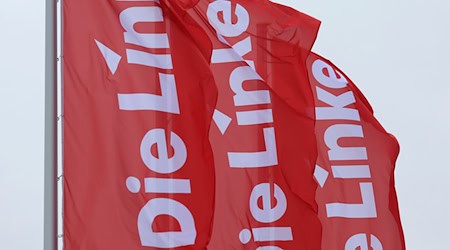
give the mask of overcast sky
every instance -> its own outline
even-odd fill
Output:
[[[450,165],[446,157],[450,154],[450,60],[450,2],[446,0],[380,0],[376,1],[354,0],[312,0],[308,1],[292,0],[277,0],[322,20],[322,27],[314,50],[332,61],[345,72],[361,89],[373,106],[377,117],[388,131],[394,134],[400,142],[401,150],[396,172],[399,201],[408,250],[447,249],[450,218],[447,214],[450,210]],[[22,0],[18,1],[3,1],[0,10],[0,209],[0,249],[17,250],[43,249],[43,179],[44,107],[44,0]]]

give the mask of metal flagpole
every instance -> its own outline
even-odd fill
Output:
[[[56,0],[46,0],[46,13],[45,23],[46,27],[45,42],[45,153],[45,158],[44,162],[45,166],[44,181],[44,250],[56,250],[57,246],[57,158],[57,83],[56,28]]]

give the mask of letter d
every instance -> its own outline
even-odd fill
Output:
[[[142,246],[165,248],[173,248],[183,246],[193,245],[195,242],[197,231],[196,233],[195,223],[192,215],[188,208],[179,202],[168,198],[156,198],[149,201],[141,210],[138,217],[138,230]],[[155,218],[160,215],[168,215],[176,219],[180,225],[181,231],[173,232],[172,231],[166,232],[153,232],[152,225]]]

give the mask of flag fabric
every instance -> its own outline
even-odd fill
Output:
[[[64,189],[64,247],[69,250],[138,249],[257,249],[261,250],[294,249],[310,250],[405,249],[393,177],[394,165],[400,148],[394,137],[387,133],[374,117],[369,103],[347,76],[327,60],[311,52],[320,24],[318,20],[288,7],[265,0],[139,0],[64,0],[63,5],[63,99],[64,121],[63,139]]]
[[[214,153],[216,173],[216,203],[212,237],[207,249],[320,249],[321,239],[321,226],[317,214],[315,195],[317,185],[313,178],[313,174],[317,152],[315,146],[314,121],[308,114],[313,113],[314,102],[307,75],[306,60],[316,36],[319,25],[319,21],[292,9],[266,1],[218,1],[200,0],[198,4],[188,12],[209,34],[213,47],[211,65],[218,89],[218,100],[214,117],[215,126],[211,128],[210,138]]]
[[[316,130],[318,150],[318,156],[315,175],[320,186],[317,192],[317,201],[319,208],[319,214],[323,227],[323,234],[322,249],[332,250],[343,249],[349,250],[362,249],[372,249],[376,250],[389,249],[405,249],[405,244],[399,214],[396,194],[394,184],[394,172],[395,162],[399,152],[399,146],[395,137],[386,132],[373,115],[373,110],[364,96],[345,74],[330,62],[316,54],[311,53],[307,63],[310,77],[311,87],[314,93],[316,108]]]
[[[154,1],[115,1],[65,0],[64,5],[64,149],[64,246],[66,250],[145,249],[205,249],[210,238],[214,208],[214,188],[215,184],[213,156],[209,140],[209,130],[217,95],[217,91],[209,67],[210,50],[208,37],[198,29],[193,28],[182,8],[176,9],[164,2]]]

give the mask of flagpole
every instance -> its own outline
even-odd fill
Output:
[[[57,72],[56,39],[56,0],[46,0],[46,13],[45,23],[46,27],[45,40],[45,125],[44,174],[44,250],[57,250],[57,172],[57,95]]]

